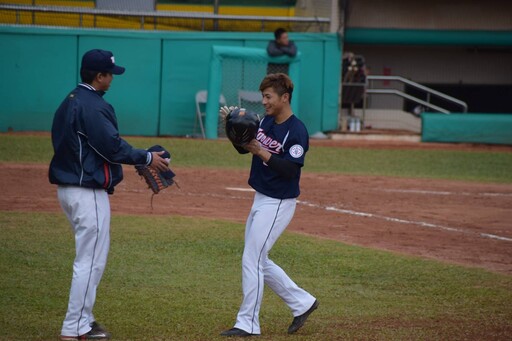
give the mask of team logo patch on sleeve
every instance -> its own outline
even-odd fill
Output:
[[[290,155],[294,158],[299,158],[304,154],[304,150],[302,146],[298,144],[296,144],[291,147],[289,151]]]

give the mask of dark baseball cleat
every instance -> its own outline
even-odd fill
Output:
[[[224,331],[220,334],[221,336],[234,337],[248,337],[258,335],[256,334],[252,334],[245,331],[241,329],[237,328],[234,328]]]
[[[78,336],[61,336],[60,339],[62,341],[85,340],[107,340],[111,338],[111,334],[104,329],[101,325],[96,322],[90,323],[91,329],[88,333]]]
[[[87,340],[90,339],[109,339],[111,338],[111,334],[102,326],[95,321],[90,324],[90,325],[92,329],[86,334],[85,335]]]
[[[299,330],[305,323],[311,313],[318,308],[319,303],[316,299],[315,301],[311,307],[303,314],[294,318],[291,324],[288,329],[288,334],[292,334]]]

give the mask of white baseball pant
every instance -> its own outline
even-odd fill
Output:
[[[100,189],[93,189],[70,186],[58,186],[58,198],[62,208],[70,223],[75,236],[75,242],[76,254],[73,266],[73,272],[67,312],[62,328],[61,335],[68,336],[77,336],[85,334],[91,330],[90,323],[94,322],[93,309],[96,297],[96,291],[103,274],[106,265],[110,242],[110,205],[107,191]]]
[[[252,334],[260,334],[259,313],[263,295],[264,284],[268,285],[290,308],[294,316],[302,315],[315,303],[315,297],[296,285],[281,268],[268,258],[268,254],[274,244],[286,228],[293,217],[296,205],[296,199],[275,199],[256,192],[251,210],[246,224],[245,243],[242,261],[242,278],[243,300],[237,316],[236,327]]]

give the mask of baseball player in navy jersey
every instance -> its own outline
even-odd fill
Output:
[[[95,49],[83,54],[80,73],[82,82],[68,94],[55,113],[52,128],[52,141],[54,152],[49,171],[49,179],[52,184],[58,185],[57,193],[60,204],[74,231],[76,253],[73,266],[73,274],[67,311],[61,331],[61,340],[109,339],[111,335],[96,320],[93,314],[96,292],[106,265],[110,242],[110,207],[108,194],[112,194],[116,185],[124,178],[121,164],[142,165],[150,165],[161,171],[168,170],[168,161],[160,156],[165,152],[150,152],[140,149],[135,149],[119,136],[116,117],[113,107],[102,98],[113,80],[113,74],[118,75],[124,73],[125,69],[115,64],[114,55],[109,51]]]
[[[293,334],[302,327],[309,316],[319,305],[318,301],[309,293],[295,284],[283,270],[268,258],[271,248],[286,228],[293,217],[296,205],[296,198],[300,195],[299,183],[301,171],[309,145],[309,137],[306,127],[293,113],[290,106],[294,84],[286,74],[268,74],[261,83],[259,89],[262,94],[262,101],[267,115],[262,119],[256,138],[242,147],[234,147],[241,153],[252,153],[252,164],[248,183],[256,191],[253,204],[246,223],[245,243],[242,261],[242,279],[243,299],[234,327],[221,333],[222,336],[244,337],[261,334],[259,319],[259,313],[262,301],[264,284],[271,288],[289,307],[294,317],[287,333]]]

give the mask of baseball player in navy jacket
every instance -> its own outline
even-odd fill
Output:
[[[80,72],[82,82],[68,94],[55,113],[52,128],[52,141],[54,153],[49,170],[49,179],[52,184],[58,185],[57,192],[60,204],[70,223],[75,236],[76,255],[73,266],[73,274],[67,311],[61,331],[61,340],[94,339],[108,339],[111,335],[96,320],[93,314],[96,292],[106,264],[110,241],[110,207],[108,194],[112,194],[116,185],[123,180],[122,164],[136,165],[140,164],[151,165],[161,171],[167,170],[168,162],[160,156],[163,152],[151,152],[134,148],[119,136],[117,120],[113,107],[102,98],[109,88],[114,76],[124,74],[125,68],[116,65],[113,54],[109,51],[94,49],[83,54]]]

